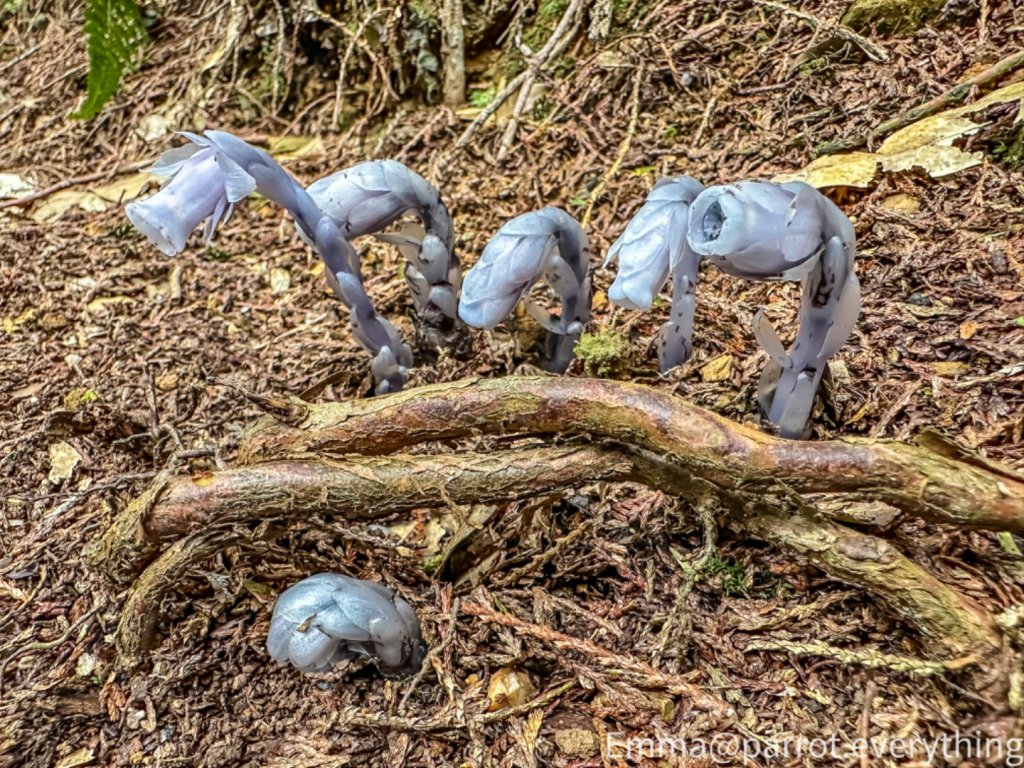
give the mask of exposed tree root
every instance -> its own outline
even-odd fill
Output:
[[[317,460],[287,460],[199,475],[178,477],[134,500],[87,553],[91,562],[120,583],[134,575],[158,554],[162,543],[210,526],[279,519],[292,524],[315,512],[350,519],[374,519],[402,511],[455,504],[488,503],[523,498],[599,480],[626,480],[638,476],[633,462],[625,452],[599,448],[571,447],[500,452],[484,455],[439,455],[372,457],[350,457],[343,461]]]
[[[784,485],[798,492],[856,492],[865,500],[881,501],[930,521],[970,528],[1024,532],[1024,479],[1008,468],[925,446],[897,442],[850,439],[812,442],[783,440],[728,420],[678,398],[641,385],[601,380],[542,377],[509,377],[495,380],[471,380],[419,388],[373,399],[321,404],[292,401],[292,426],[269,416],[259,420],[246,436],[239,453],[243,462],[299,455],[382,454],[427,441],[473,435],[587,434],[647,450],[692,475],[723,489],[769,492]]]
[[[862,533],[830,521],[782,511],[766,511],[736,521],[739,527],[759,539],[776,544],[803,557],[834,578],[863,588],[891,610],[914,625],[943,657],[973,657],[976,662],[989,661],[1000,653],[1003,643],[993,615],[978,603],[937,579],[924,568],[910,560],[883,539]]]
[[[925,445],[853,440],[807,443],[779,440],[642,386],[594,380],[515,378],[428,387],[369,400],[317,406],[289,400],[281,411],[288,421],[265,417],[247,433],[242,453],[249,466],[191,477],[164,478],[127,508],[92,548],[91,559],[118,579],[128,578],[156,556],[163,543],[178,538],[138,579],[122,616],[118,639],[122,664],[132,667],[144,660],[164,596],[193,565],[239,540],[254,523],[292,524],[313,513],[365,520],[414,508],[512,500],[597,481],[636,481],[693,500],[714,495],[728,523],[805,558],[833,577],[864,589],[921,632],[936,657],[955,660],[957,668],[974,663],[977,687],[1002,701],[1009,658],[994,618],[984,607],[942,582],[883,540],[824,518],[796,493],[824,493],[883,502],[926,519],[970,527],[1021,530],[1024,522],[1024,482],[1010,470],[970,455],[934,437]],[[473,453],[380,456],[417,443],[482,434],[519,436],[580,433],[617,442],[620,446],[566,446]],[[511,618],[489,613],[485,620],[504,623]]]

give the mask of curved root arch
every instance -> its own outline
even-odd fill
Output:
[[[594,380],[516,377],[438,385],[367,400],[316,406],[292,400],[282,404],[287,418],[264,417],[246,434],[240,467],[198,476],[164,478],[128,506],[91,548],[91,560],[121,582],[141,572],[123,612],[118,642],[123,664],[141,664],[156,622],[154,607],[191,566],[238,540],[238,527],[268,520],[291,525],[314,513],[354,520],[374,519],[417,508],[508,501],[601,481],[641,483],[691,499],[710,490],[719,498],[730,525],[806,559],[837,579],[862,588],[920,631],[937,657],[977,666],[979,687],[998,694],[1010,660],[992,613],[900,553],[887,541],[828,519],[798,494],[809,493],[876,500],[931,521],[995,530],[1024,531],[1024,481],[1009,469],[980,459],[932,436],[926,445],[853,439],[808,443],[779,440],[643,386]],[[554,434],[590,436],[597,445],[510,449],[483,454],[385,455],[417,443],[482,434],[522,437]]]

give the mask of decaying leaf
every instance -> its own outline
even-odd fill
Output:
[[[536,689],[526,672],[511,667],[504,667],[495,672],[489,681],[487,696],[489,702],[488,711],[490,712],[522,705],[531,699],[536,693]]]
[[[277,294],[281,294],[287,292],[291,285],[291,277],[289,271],[283,268],[275,268],[270,271],[269,280],[272,293]]]
[[[14,173],[0,173],[0,199],[11,198],[19,198],[32,193],[36,190],[36,183],[29,179]]]
[[[733,361],[733,357],[728,354],[724,354],[713,359],[703,366],[699,371],[703,382],[718,382],[728,380],[732,373]]]
[[[970,366],[962,362],[952,362],[945,361],[941,362],[935,362],[930,365],[937,375],[951,377],[966,373],[970,370]]]
[[[73,206],[88,212],[97,212],[106,210],[110,205],[132,200],[140,196],[147,187],[157,182],[160,178],[153,174],[139,172],[116,178],[110,182],[91,189],[83,187],[74,187],[59,191],[47,197],[32,210],[31,218],[40,223],[46,223],[58,220]]]
[[[58,760],[56,764],[56,768],[76,768],[80,766],[88,765],[94,762],[95,755],[92,747],[83,747]]]
[[[873,180],[879,166],[890,172],[904,171],[919,167],[934,178],[941,178],[978,165],[982,162],[983,153],[965,151],[955,146],[957,140],[982,130],[986,125],[970,117],[996,104],[1017,102],[1019,107],[1013,123],[1018,124],[1024,120],[1024,82],[1019,82],[992,92],[971,104],[926,117],[893,133],[881,144],[876,153],[856,152],[818,157],[799,172],[779,175],[772,179],[777,182],[802,181],[818,188],[829,187],[867,188]]]
[[[49,450],[50,467],[48,478],[51,484],[57,485],[71,478],[74,470],[82,460],[82,456],[75,448],[65,441],[59,441],[50,445]]]

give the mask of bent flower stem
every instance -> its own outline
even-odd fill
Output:
[[[409,346],[403,343],[394,327],[377,314],[361,280],[357,256],[341,229],[300,184],[267,153],[226,132],[210,130],[202,134],[182,133],[191,143],[165,153],[150,170],[172,178],[156,194],[126,206],[126,212],[131,222],[165,254],[175,255],[184,249],[190,232],[206,220],[204,238],[208,243],[220,222],[228,218],[237,202],[255,190],[283,207],[293,216],[303,237],[314,246],[325,262],[329,282],[338,298],[349,308],[352,327],[357,340],[373,355],[372,369],[378,393],[401,390],[413,361]]]
[[[755,336],[770,358],[759,384],[759,399],[768,416],[784,437],[801,438],[805,433],[817,390],[828,360],[848,340],[860,311],[860,284],[854,271],[855,233],[852,224],[837,206],[811,186],[799,181],[780,185],[764,182],[743,182],[733,185],[712,187],[704,191],[692,204],[687,240],[693,251],[731,275],[760,280],[803,280],[797,337],[787,354],[774,329],[760,311],[755,318]]]

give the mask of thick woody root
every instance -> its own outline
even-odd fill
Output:
[[[694,477],[701,478],[722,489],[756,493],[786,487],[801,493],[857,493],[863,500],[880,501],[923,519],[970,528],[1024,532],[1024,479],[1009,468],[987,462],[933,437],[925,445],[855,439],[810,442],[783,440],[719,416],[677,398],[641,385],[600,380],[536,377],[510,377],[493,380],[471,380],[425,387],[373,399],[314,405],[289,400],[289,424],[265,416],[247,433],[239,454],[245,463],[299,455],[385,454],[423,441],[481,435],[587,434],[648,451]]]
[[[156,645],[156,632],[161,614],[161,606],[166,595],[186,577],[191,569],[220,550],[237,542],[240,537],[209,532],[186,537],[173,544],[142,574],[133,586],[121,612],[116,639],[119,666],[131,672],[147,660],[149,653]]]
[[[292,524],[315,512],[353,520],[373,519],[416,508],[429,508],[456,504],[491,503],[528,497],[595,481],[631,479],[636,473],[632,459],[623,452],[598,448],[567,448],[496,452],[488,455],[439,455],[372,457],[351,457],[343,462],[326,460],[288,460],[192,476],[183,476],[161,482],[131,503],[87,553],[91,562],[117,581],[123,583],[159,554],[162,545],[191,532],[243,523],[281,520]]]
[[[1008,670],[1001,633],[992,614],[980,604],[940,581],[924,568],[910,560],[886,541],[834,522],[780,509],[759,512],[751,516],[734,520],[737,527],[760,539],[800,556],[834,578],[866,590],[888,609],[917,628],[940,658],[954,658],[962,665],[972,661],[980,671],[975,677],[976,686],[998,698],[1005,689],[1005,676]]]
[[[340,462],[306,460],[274,462],[205,476],[199,483],[193,478],[179,478],[165,484],[162,499],[138,506],[147,513],[133,525],[115,525],[107,535],[106,547],[155,554],[160,539],[117,539],[122,531],[156,531],[162,537],[186,535],[155,560],[138,579],[124,610],[118,636],[121,663],[131,668],[143,661],[154,634],[160,604],[188,570],[217,551],[237,542],[246,524],[272,521],[283,526],[305,519],[313,513],[364,519],[423,505],[438,505],[444,493],[451,503],[522,498],[598,480],[627,480],[646,483],[670,492],[693,492],[686,479],[665,475],[657,462],[610,449],[568,447],[502,452],[487,457],[467,456],[363,458]],[[730,491],[722,499],[733,523],[756,537],[802,556],[835,578],[863,588],[918,629],[938,657],[966,658],[983,668],[986,688],[1006,667],[1001,658],[1001,635],[987,610],[941,582],[882,540],[815,517],[812,511],[795,514],[782,505]],[[107,562],[127,569],[118,575],[125,577],[140,561],[115,558]]]
[[[995,695],[1007,664],[1001,635],[990,613],[899,553],[889,543],[821,517],[795,493],[816,493],[881,502],[926,519],[968,527],[1023,530],[1024,484],[1019,476],[932,436],[925,445],[855,440],[804,443],[777,439],[645,387],[594,380],[515,377],[428,387],[369,400],[323,405],[283,402],[283,421],[265,417],[246,436],[242,453],[249,466],[191,477],[163,478],[125,510],[89,553],[92,561],[123,582],[152,561],[137,583],[122,619],[118,642],[124,662],[132,666],[143,659],[163,596],[192,565],[233,542],[253,523],[292,524],[313,513],[351,519],[371,519],[415,508],[514,500],[598,481],[633,481],[688,498],[712,492],[736,527],[803,557],[837,579],[863,588],[920,631],[937,657],[972,662],[981,670],[979,686]],[[521,437],[556,433],[589,435],[621,446],[531,448],[478,454],[380,456],[418,443],[483,434]],[[174,538],[180,540],[152,563],[163,545]]]

